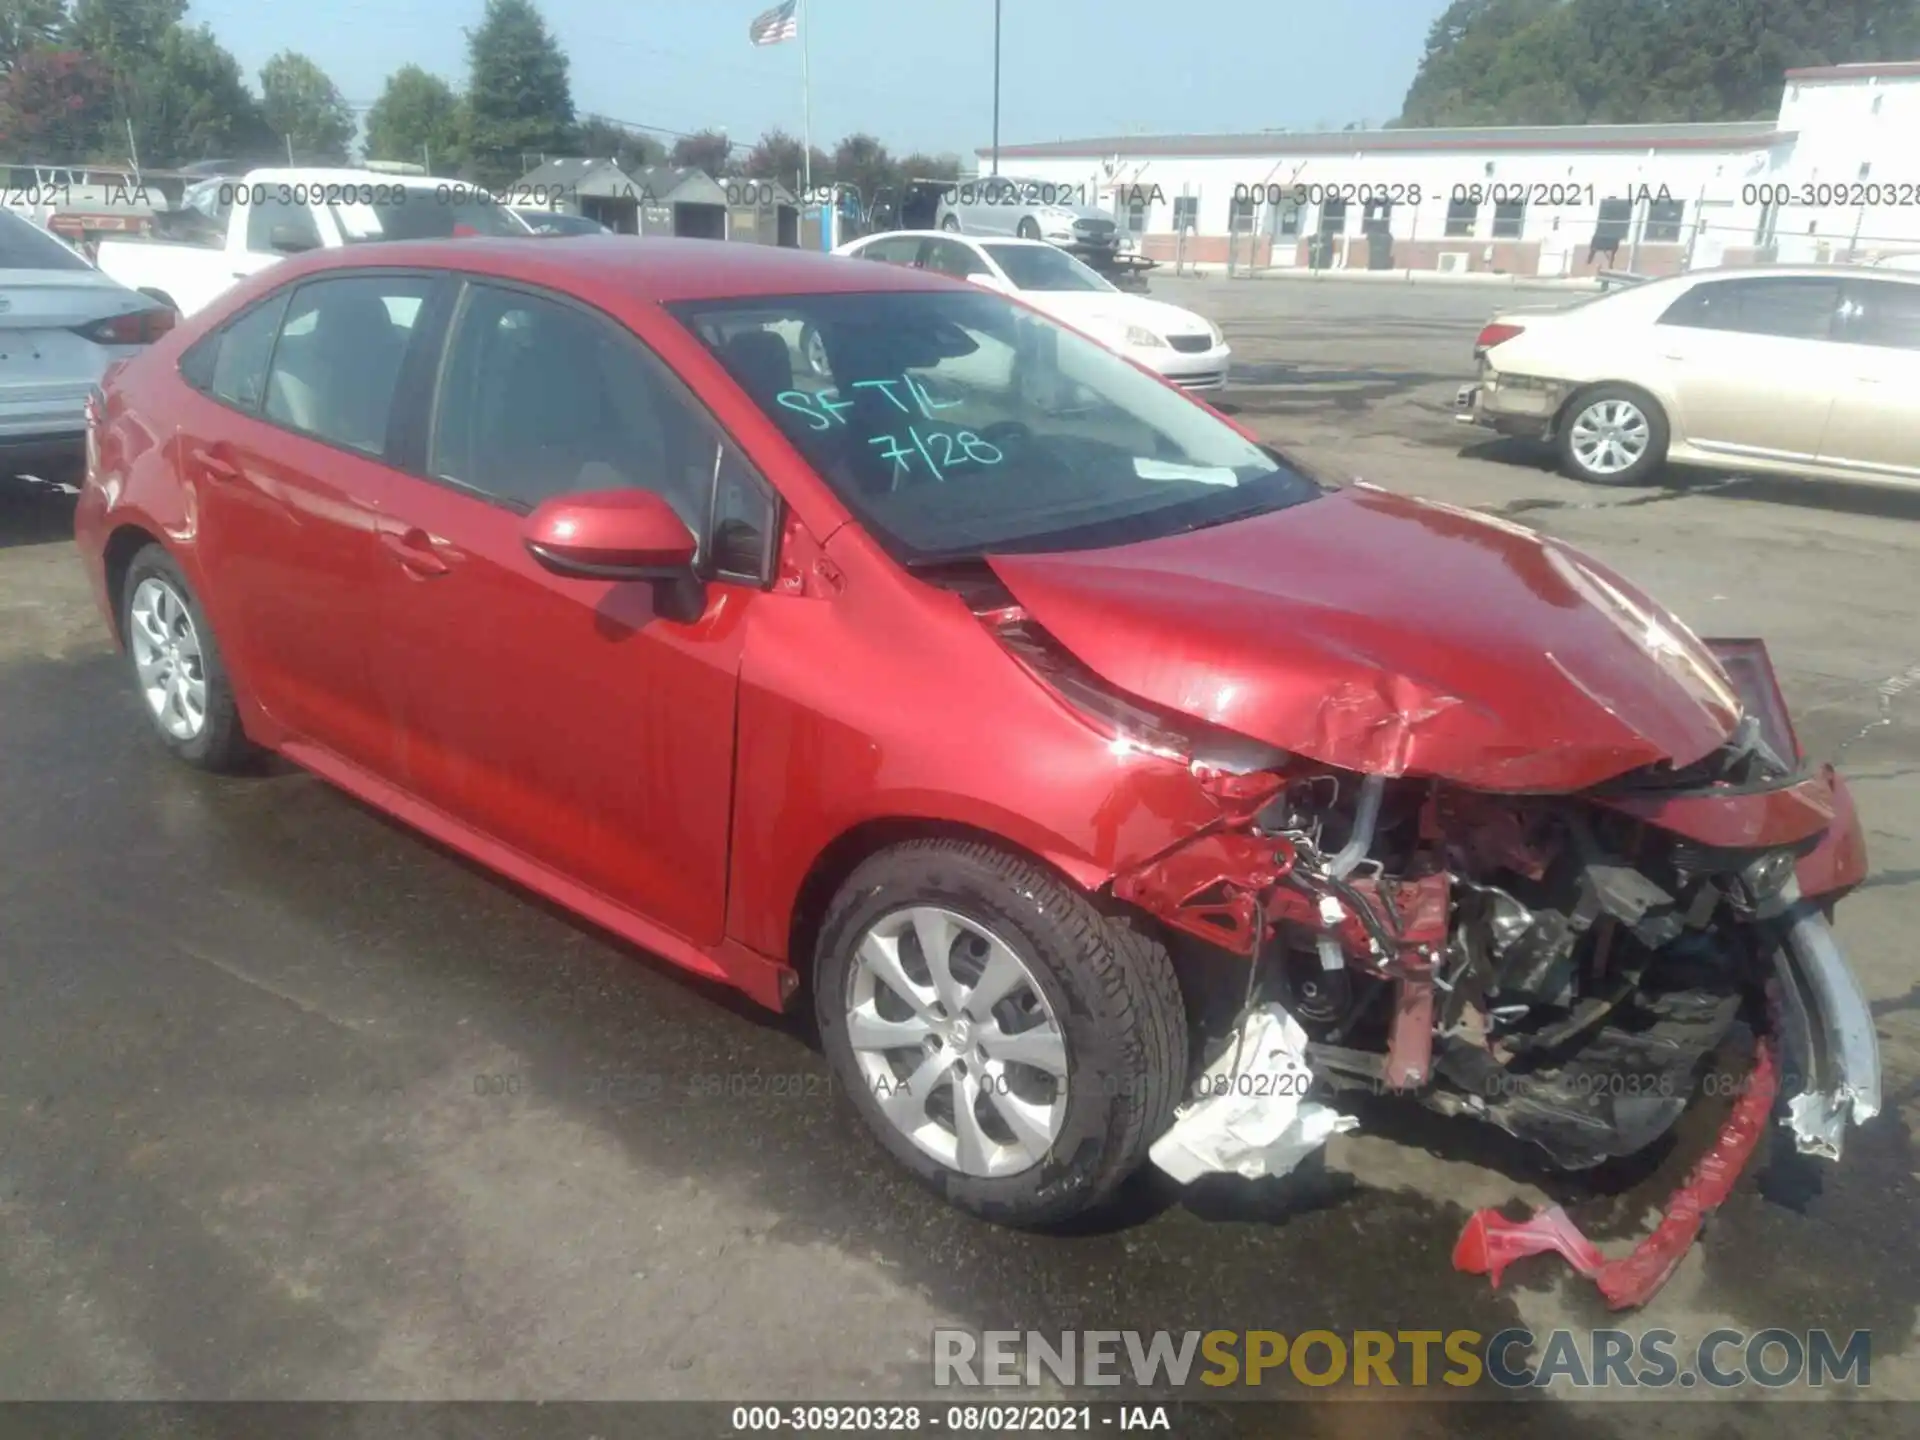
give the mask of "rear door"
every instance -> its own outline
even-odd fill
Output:
[[[404,413],[393,403],[400,374],[414,348],[431,345],[444,314],[450,282],[419,272],[353,272],[285,288],[248,309],[187,352],[181,375],[199,391],[179,414],[179,469],[197,498],[202,562],[210,576],[216,626],[257,702],[297,736],[363,766],[376,765],[387,754],[389,725],[372,689],[368,647],[381,568],[376,536],[378,514],[394,472],[389,460]]]
[[[1842,295],[1838,277],[1780,276],[1707,281],[1691,287],[1658,318],[1653,347],[1677,400],[1674,434],[1701,449],[1725,455],[1813,462],[1838,388],[1834,369]]]
[[[1837,392],[1820,450],[1820,463],[1873,475],[1920,481],[1920,284],[1874,279],[1848,280],[1843,321],[1835,353]]]
[[[738,675],[748,616],[765,583],[775,518],[770,493],[684,384],[623,325],[558,295],[504,284],[471,282],[458,305],[418,473],[398,478],[381,510],[378,682],[395,726],[388,766],[397,785],[495,842],[697,943],[717,943],[723,932]],[[656,593],[655,586],[560,577],[535,562],[522,541],[523,518],[543,500],[560,493],[649,487],[666,496],[699,539],[705,585],[695,594]],[[775,389],[792,385],[790,350],[777,336],[753,334],[759,365],[787,366]]]

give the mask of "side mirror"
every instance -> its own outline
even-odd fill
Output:
[[[318,248],[315,241],[296,227],[281,225],[272,227],[269,234],[269,247],[274,251],[285,254],[296,254]]]
[[[666,581],[692,579],[697,546],[696,538],[664,498],[647,490],[616,490],[557,496],[539,505],[522,524],[523,541],[535,559],[553,573],[574,578],[626,581]]]

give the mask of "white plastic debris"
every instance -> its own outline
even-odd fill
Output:
[[[1178,1112],[1175,1124],[1152,1145],[1149,1158],[1163,1171],[1184,1184],[1208,1173],[1236,1174],[1248,1179],[1285,1175],[1337,1133],[1355,1128],[1359,1121],[1305,1097],[1314,1077],[1304,1058],[1307,1036],[1299,1024],[1277,1003],[1252,1011],[1223,1055],[1207,1069],[1195,1086],[1195,1098]]]

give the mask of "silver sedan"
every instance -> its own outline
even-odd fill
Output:
[[[84,458],[86,399],[112,362],[132,355],[170,329],[176,318],[172,309],[107,277],[63,242],[10,209],[0,208],[0,481],[25,472],[49,479],[73,479]]]

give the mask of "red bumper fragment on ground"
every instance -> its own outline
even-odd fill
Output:
[[[1509,1221],[1490,1208],[1471,1215],[1452,1254],[1454,1267],[1465,1274],[1488,1274],[1496,1288],[1507,1265],[1517,1258],[1554,1251],[1562,1255],[1580,1273],[1594,1280],[1612,1310],[1643,1306],[1665,1284],[1697,1238],[1707,1215],[1724,1202],[1751,1157],[1773,1105],[1779,1083],[1770,1048],[1764,1037],[1758,1043],[1749,1081],[1712,1147],[1673,1196],[1659,1225],[1628,1257],[1609,1261],[1558,1205],[1546,1208],[1525,1221]]]

